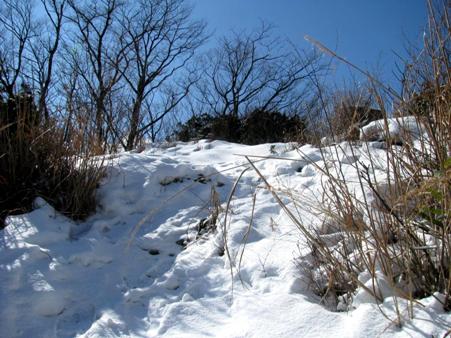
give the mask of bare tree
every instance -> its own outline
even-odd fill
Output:
[[[301,96],[300,87],[301,82],[309,77],[310,73],[318,70],[314,67],[317,60],[317,55],[303,56],[293,49],[284,47],[278,38],[273,38],[271,33],[272,29],[263,23],[259,30],[249,34],[243,33],[234,33],[229,37],[222,38],[219,45],[207,58],[205,62],[208,66],[204,73],[204,81],[197,87],[199,99],[208,107],[211,113],[220,116],[232,115],[236,117],[257,109],[266,111],[273,110],[282,111],[298,103]]]
[[[159,88],[157,95],[148,95],[144,101],[141,110],[141,118],[140,126],[137,133],[136,142],[138,142],[145,134],[149,135],[152,142],[155,142],[158,136],[163,129],[164,123],[164,118],[169,114],[175,112],[180,103],[187,95],[191,86],[198,79],[195,77],[189,77],[187,81],[180,84],[175,84]]]
[[[106,144],[105,123],[107,119],[106,102],[123,74],[124,62],[124,49],[121,42],[121,33],[115,30],[116,15],[121,4],[115,0],[104,0],[93,2],[68,0],[72,12],[69,18],[76,28],[76,35],[71,40],[76,42],[77,46],[72,46],[72,41],[67,47],[71,55],[71,65],[80,77],[92,101],[94,122],[96,130],[98,142]]]
[[[24,65],[26,61],[26,54],[29,43],[33,36],[32,7],[28,1],[14,0],[4,0],[0,7],[0,28],[2,32],[0,36],[0,81],[1,91],[7,94],[8,98],[13,98],[15,95],[16,88],[24,74]]]
[[[124,43],[131,46],[126,54],[126,59],[130,67],[122,73],[132,93],[128,135],[125,149],[132,149],[148,130],[155,132],[154,126],[173,110],[188,93],[191,86],[197,79],[193,72],[188,72],[188,64],[196,51],[206,41],[204,22],[190,20],[192,9],[187,6],[185,0],[165,0],[145,1],[141,0],[131,7],[121,17],[122,28],[125,33]],[[183,72],[184,82],[176,76]],[[147,113],[147,117],[143,113],[143,105]]]
[[[47,101],[51,84],[53,78],[53,74],[57,52],[60,45],[63,25],[64,13],[66,5],[66,0],[40,0],[41,4],[46,15],[47,21],[42,23],[42,26],[46,27],[45,23],[49,23],[47,28],[44,33],[36,37],[30,46],[33,66],[33,78],[39,88],[37,101],[38,107],[38,112],[40,116],[44,116],[47,122],[49,119],[49,111]]]

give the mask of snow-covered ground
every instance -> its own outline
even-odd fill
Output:
[[[421,300],[422,306],[415,306],[413,320],[409,320],[405,303],[397,298],[405,321],[400,329],[384,316],[394,318],[394,300],[389,296],[380,306],[368,295],[358,297],[359,301],[349,311],[339,312],[320,304],[320,298],[311,292],[299,267],[299,257],[307,254],[300,232],[287,216],[255,171],[250,168],[236,181],[249,162],[242,155],[255,156],[256,166],[274,188],[280,191],[291,191],[297,199],[305,199],[306,203],[298,215],[303,222],[315,225],[321,217],[308,208],[319,197],[324,186],[320,168],[325,166],[320,150],[309,145],[296,149],[288,144],[271,144],[247,146],[218,141],[203,141],[150,147],[140,153],[121,153],[111,157],[111,168],[99,191],[101,206],[96,214],[83,223],[77,224],[61,216],[42,200],[36,200],[36,209],[28,214],[10,217],[6,228],[0,232],[0,337],[7,337],[358,337],[442,337],[451,326],[451,315],[443,312],[438,301],[432,297]],[[354,163],[365,160],[365,151],[380,157],[380,173],[384,173],[384,150],[372,145],[355,154],[343,143],[342,152],[326,151],[325,156],[332,162],[339,161],[351,185],[355,174]],[[219,210],[216,229],[208,229],[212,223],[207,217]],[[227,201],[236,183],[236,188],[228,208]],[[270,156],[274,159],[263,159],[256,156]],[[290,197],[283,200],[290,205]]]

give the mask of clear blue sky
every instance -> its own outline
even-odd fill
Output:
[[[421,44],[423,30],[426,25],[426,0],[193,0],[195,16],[206,20],[210,30],[214,30],[216,36],[225,34],[232,29],[238,30],[251,29],[258,26],[261,20],[273,24],[277,27],[276,34],[288,38],[301,48],[310,48],[309,44],[304,41],[304,35],[308,34],[337,52],[348,60],[371,71],[377,71],[381,79],[395,86],[395,79],[392,74],[395,70],[395,62],[400,60],[394,53],[405,55],[406,40],[417,45]],[[336,80],[341,80],[348,77],[348,70],[341,66],[338,71]]]

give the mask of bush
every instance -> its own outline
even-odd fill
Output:
[[[191,117],[187,122],[179,125],[176,134],[176,140],[185,141],[207,138],[247,144],[252,145],[266,143],[294,141],[299,141],[303,140],[303,134],[306,125],[304,120],[297,116],[290,117],[282,113],[256,110],[241,118],[231,115],[219,116],[215,117],[205,114]]]
[[[175,134],[176,139],[183,142],[187,142],[191,140],[201,139],[208,138],[211,132],[212,123],[213,117],[207,114],[203,114],[199,115],[194,115],[183,124],[179,123],[176,129]]]
[[[243,123],[243,131],[241,141],[243,143],[252,145],[257,144],[279,142],[285,142],[294,140],[299,141],[303,140],[303,133],[306,126],[305,121],[296,115],[291,117],[281,113],[256,110],[245,116]]]
[[[361,127],[373,121],[381,119],[385,116],[381,109],[374,108],[375,104],[373,96],[367,88],[354,88],[347,91],[340,91],[333,94],[331,99],[332,103],[332,111],[330,115],[326,116],[326,121],[323,123],[326,127],[326,132],[328,137],[334,136],[334,142],[349,141],[357,141],[359,138],[359,131]]]
[[[242,141],[242,137],[245,130],[243,124],[243,120],[233,115],[226,115],[212,118],[211,127],[211,131],[210,138],[232,142],[240,143]]]
[[[0,125],[4,126],[0,131],[0,227],[4,227],[5,218],[9,215],[23,213],[31,210],[34,199],[39,196],[45,199],[59,211],[74,219],[82,219],[95,210],[96,206],[95,194],[97,185],[104,172],[102,163],[91,159],[88,154],[82,154],[69,143],[63,143],[63,132],[56,121],[50,121],[43,124],[34,105],[32,96],[28,93],[23,92],[13,97],[0,101]]]

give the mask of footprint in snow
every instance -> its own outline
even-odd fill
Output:
[[[311,165],[307,165],[297,170],[297,172],[299,172],[301,177],[311,177],[316,175],[316,172],[313,166]]]
[[[156,249],[149,249],[148,252],[150,255],[155,256],[160,254],[160,251]]]
[[[95,320],[95,309],[94,305],[90,304],[81,304],[77,305],[73,304],[67,308],[58,318],[56,326],[56,337],[74,337],[81,333],[86,331],[91,325]]]

